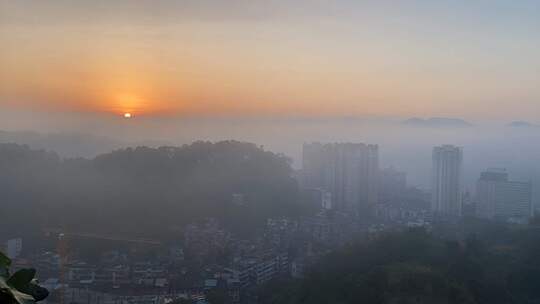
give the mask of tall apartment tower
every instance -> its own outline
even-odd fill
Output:
[[[316,143],[306,144],[306,142],[303,146],[302,171],[302,184],[303,188],[312,189],[322,189],[323,187],[325,170],[326,158],[323,147],[324,145],[320,143]]]
[[[525,221],[532,216],[532,186],[530,182],[523,182],[509,181],[507,172],[503,169],[489,169],[482,173],[476,184],[477,216],[482,218],[506,220],[513,219],[520,219]]]
[[[433,212],[440,215],[461,216],[462,180],[462,171],[463,155],[462,148],[450,145],[444,145],[442,146],[434,147],[432,157],[433,162],[432,185],[432,198],[431,207]]]
[[[303,187],[318,188],[330,192],[332,199],[332,205],[335,209],[358,215],[369,215],[377,201],[378,189],[378,146],[359,143],[338,143],[330,144],[312,143],[303,145]]]

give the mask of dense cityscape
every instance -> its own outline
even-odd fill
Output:
[[[13,268],[35,268],[42,285],[52,292],[46,303],[96,303],[101,304],[146,303],[151,304],[184,303],[259,303],[260,290],[270,282],[282,279],[302,280],[313,265],[332,252],[354,242],[367,242],[389,232],[420,228],[430,232],[439,229],[437,233],[460,234],[463,218],[475,218],[512,225],[528,225],[534,214],[531,183],[512,181],[505,170],[488,168],[478,176],[475,192],[471,193],[463,189],[462,173],[463,159],[466,155],[463,148],[450,145],[434,147],[432,153],[432,193],[407,185],[407,173],[392,167],[379,169],[379,145],[357,143],[308,143],[303,146],[302,169],[293,173],[299,186],[303,204],[310,208],[297,216],[268,217],[248,238],[226,229],[218,219],[211,217],[201,217],[183,226],[173,227],[173,237],[167,240],[130,237],[118,237],[113,234],[73,231],[56,227],[41,227],[40,248],[34,251],[24,250],[27,240],[14,234],[5,240],[5,252],[13,261]],[[243,208],[252,204],[247,193],[230,193],[229,200],[234,207]]]

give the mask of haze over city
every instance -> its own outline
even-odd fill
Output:
[[[503,126],[513,121],[540,123],[539,57],[540,41],[538,36],[539,10],[537,1],[496,1],[469,3],[450,1],[413,1],[405,3],[358,1],[235,1],[224,2],[206,1],[57,1],[2,1],[0,13],[0,66],[0,128],[7,130],[89,133],[126,141],[142,142],[151,139],[173,144],[187,143],[195,139],[238,139],[252,141],[298,158],[300,153],[299,142],[315,140],[333,141],[360,140],[381,143],[396,134],[395,129],[379,128],[381,122],[397,122],[413,117],[453,117],[469,121],[495,140]],[[421,137],[430,138],[429,145],[449,142],[466,143],[473,139],[469,131],[464,132],[464,138],[444,138],[429,130]],[[516,145],[534,141],[518,132]],[[506,137],[498,139],[497,146],[513,146]],[[120,119],[127,111],[137,119],[127,122]],[[366,122],[377,122],[377,126],[364,133]],[[410,142],[410,134],[396,136]],[[359,119],[363,124],[342,123]]]
[[[540,1],[457,1],[249,0],[93,0],[0,0],[0,283],[24,293],[29,291],[9,283],[8,268],[37,269],[37,278],[48,283],[32,301],[48,300],[50,304],[79,303],[211,303],[393,303],[413,300],[430,303],[535,303],[540,295],[531,285],[538,281],[539,266],[526,258],[537,254],[540,197]],[[389,279],[408,275],[419,283],[413,288]],[[350,282],[328,283],[330,276],[356,278]],[[437,256],[414,256],[419,247]],[[396,252],[404,256],[378,256],[381,251]],[[355,261],[346,248],[366,258]],[[11,295],[0,293],[0,304]],[[373,265],[384,265],[384,275]]]

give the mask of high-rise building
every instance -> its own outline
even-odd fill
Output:
[[[329,144],[314,143],[303,145],[303,187],[318,188],[329,192],[332,200],[331,204],[333,208],[359,215],[367,215],[377,202],[378,188],[378,146],[359,143],[339,143]]]
[[[483,218],[509,220],[510,219],[521,219],[525,220],[532,216],[532,187],[530,182],[523,182],[509,181],[507,172],[503,169],[489,169],[483,172],[477,182],[476,189],[477,211],[477,216]]]
[[[6,254],[9,258],[14,259],[18,257],[21,254],[22,250],[22,239],[20,238],[14,238],[16,239],[11,239],[7,241],[6,240],[5,246],[6,250]]]
[[[433,212],[440,215],[461,216],[462,180],[462,171],[463,155],[462,148],[451,145],[444,145],[442,146],[434,147],[432,157],[433,162],[432,189],[432,202],[431,207]]]

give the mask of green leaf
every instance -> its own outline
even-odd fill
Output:
[[[10,266],[11,264],[11,259],[5,255],[5,254],[0,251],[0,267],[4,267],[6,268]]]
[[[2,277],[7,278],[9,275],[9,271],[8,269],[11,264],[11,260],[4,254],[0,251],[0,277]]]
[[[36,301],[37,302],[41,301],[48,297],[49,293],[47,289],[40,286],[39,285],[39,281],[38,283],[37,279],[33,279],[25,290],[18,290],[26,294],[28,294],[32,296]]]
[[[3,277],[0,277],[0,290],[1,298],[4,302],[6,299],[10,301],[7,303],[30,304],[35,304],[36,302],[35,298],[31,295],[23,293],[12,287],[8,285],[8,284]],[[2,302],[2,304],[8,304],[3,302]]]
[[[46,289],[38,285],[38,281],[34,279],[36,273],[35,269],[21,269],[8,278],[9,274],[8,268],[12,261],[0,252],[0,304],[34,304],[38,301],[45,299],[49,294]]]
[[[5,303],[1,303],[4,304],[10,303],[27,304],[33,304],[36,302],[33,296],[25,294],[11,287],[5,282],[4,278],[0,278],[0,292],[1,296],[0,298],[4,301],[8,300],[9,302]]]
[[[1,277],[0,278],[0,290],[9,289],[9,286],[7,284],[5,280],[5,278]]]
[[[23,293],[13,289],[11,289],[11,292],[14,299],[20,304],[35,304],[36,302],[33,296]]]
[[[28,287],[28,286],[34,278],[36,273],[36,269],[21,269],[13,274],[7,281],[8,284],[13,287],[20,291],[25,291]]]

